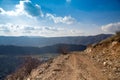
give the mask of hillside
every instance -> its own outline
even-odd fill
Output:
[[[32,70],[30,74],[31,75],[25,76],[24,80],[120,80],[120,35],[115,35],[107,39],[102,41],[99,43],[88,46],[88,47],[85,51],[79,52],[71,52],[71,54],[63,55],[61,55],[53,59],[49,60],[46,62],[40,65],[35,69]],[[12,80],[12,75],[7,78],[10,80]]]
[[[107,77],[103,75],[100,69],[101,68],[99,68],[95,66],[93,61],[92,60],[91,61],[89,57],[81,53],[77,53],[79,52],[67,55],[62,55],[54,59],[50,62],[48,62],[44,64],[43,64],[36,69],[32,71],[32,72],[28,78],[26,79],[34,80],[38,80],[36,79],[41,80],[108,80],[105,78]]]
[[[78,44],[86,45],[96,43],[111,36],[111,34],[99,34],[101,35],[89,36],[83,36],[69,37],[30,37],[24,36],[18,37],[0,36],[0,45],[7,45],[22,46],[27,46],[38,47],[42,47],[58,44],[75,44],[80,45]]]
[[[68,44],[55,44],[57,45],[53,45],[39,48],[37,47],[23,47],[19,46],[7,45],[1,45],[0,48],[0,55],[5,55],[10,56],[8,55],[12,56],[11,55],[15,56],[22,55],[31,55],[40,54],[38,55],[42,54],[40,55],[48,53],[52,54],[56,53],[60,53],[59,49],[62,47],[66,47],[67,48],[67,52],[70,51],[81,51],[86,49],[86,46],[82,45],[78,45]]]
[[[104,74],[108,75],[108,80],[120,80],[120,35],[117,35],[113,36],[107,39],[100,42],[100,43],[89,46],[85,51],[87,54],[88,55],[92,58],[92,60],[98,64],[96,65],[100,65],[101,70]]]

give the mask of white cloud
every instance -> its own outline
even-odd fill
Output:
[[[0,14],[11,16],[16,16],[25,15],[29,17],[33,17],[34,16],[32,15],[37,16],[35,15],[43,17],[44,16],[41,10],[41,7],[39,5],[35,4],[34,6],[31,2],[32,1],[26,0],[22,0],[24,1],[20,1],[19,4],[15,5],[15,9],[13,10],[7,11],[2,8],[0,8]],[[35,12],[33,12],[34,9]]]
[[[52,20],[55,22],[53,23],[60,23],[71,24],[75,22],[75,19],[70,16],[60,17],[55,16],[51,14],[47,13],[46,16],[47,17]]]
[[[5,9],[0,8],[1,14],[11,16],[16,16],[26,14],[26,12],[24,10],[24,2],[29,2],[27,1],[20,1],[19,4],[16,5],[14,10],[8,11],[3,10]]]
[[[116,22],[118,23],[112,23],[105,25],[104,25],[100,28],[104,31],[113,33],[117,31],[120,31],[120,22]]]
[[[34,5],[32,2],[25,2],[24,5],[24,9],[26,12],[27,13],[32,16],[36,17],[40,17],[38,16],[43,17],[44,17],[43,13],[41,9],[41,6],[37,4]]]
[[[45,27],[46,30],[55,32],[58,31],[63,31],[65,29],[61,28],[57,27],[58,28],[54,27]]]

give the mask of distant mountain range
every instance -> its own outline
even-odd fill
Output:
[[[61,51],[59,50],[63,49],[69,51],[81,51],[86,49],[86,46],[82,45],[78,45],[68,44],[55,44],[57,45],[48,46],[40,48],[36,47],[24,47],[16,46],[8,45],[4,46],[6,45],[1,45],[0,48],[0,55],[12,55],[16,56],[17,54],[17,56],[22,55],[30,55],[41,54],[50,53],[51,54],[56,53],[60,53]]]
[[[90,44],[97,43],[102,40],[107,38],[111,36],[111,34],[99,34],[101,35],[91,36],[84,36],[70,37],[28,37],[24,36],[18,37],[10,37],[6,36],[8,37],[2,36],[0,36],[0,45],[10,45],[21,46],[25,46],[38,47],[42,47],[58,44],[74,44],[81,45],[79,44],[83,45],[87,45]]]

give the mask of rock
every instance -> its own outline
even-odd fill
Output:
[[[107,66],[107,62],[103,62],[103,65],[106,66]]]

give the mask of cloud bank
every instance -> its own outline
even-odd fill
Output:
[[[120,31],[120,22],[116,22],[118,23],[112,23],[105,25],[104,25],[100,28],[104,31],[114,33],[117,31]]]
[[[53,37],[58,36],[56,37],[63,36],[77,36],[83,33],[79,30],[76,29],[72,30],[74,29],[62,28],[58,27],[44,26],[35,26],[23,25],[19,25],[8,23],[6,24],[0,24],[0,32],[1,34],[0,35],[11,36],[24,36],[22,35],[27,36],[40,36]]]

